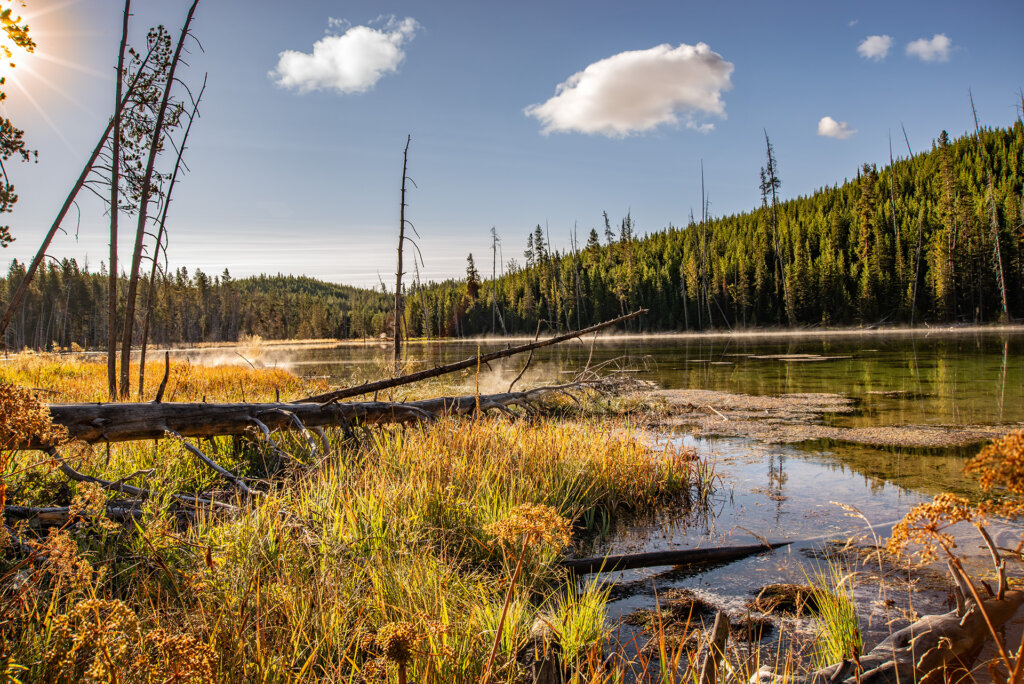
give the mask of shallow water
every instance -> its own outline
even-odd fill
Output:
[[[666,567],[617,573],[607,578],[619,584],[609,619],[655,605],[655,592],[684,586],[738,616],[759,587],[775,582],[804,582],[817,564],[807,556],[826,541],[869,532],[885,539],[891,527],[911,507],[943,490],[976,496],[976,485],[960,475],[966,454],[962,451],[901,451],[840,444],[768,445],[737,438],[700,439],[662,434],[660,438],[693,447],[713,461],[721,482],[710,516],[685,516],[669,509],[652,518],[618,525],[608,539],[589,550],[596,554],[755,543],[758,538],[796,541],[792,546],[715,569],[686,574]],[[1024,424],[1024,332],[968,333],[938,331],[917,335],[861,335],[718,339],[655,337],[613,337],[595,344],[577,342],[538,351],[526,380],[549,383],[589,364],[623,368],[668,389],[685,388],[756,394],[821,392],[842,393],[858,400],[855,413],[826,417],[838,425],[853,427],[916,424]],[[240,350],[251,362],[289,367],[300,375],[327,377],[333,385],[380,377],[389,360],[390,346],[372,344],[299,349],[283,348]],[[943,583],[923,582],[913,590],[865,578],[856,591],[867,648],[908,622],[902,612],[911,604],[921,614],[949,610]],[[408,346],[411,361],[424,367],[451,362],[507,345],[493,340],[478,342],[415,343]],[[504,391],[525,362],[518,357],[492,365],[480,378],[481,391]],[[985,555],[966,530],[963,549],[977,568],[986,567]],[[787,620],[782,623],[784,633],[808,635],[814,628],[810,620]],[[187,351],[189,358],[207,361],[224,350]],[[996,531],[1007,539],[1020,536],[1021,526],[1011,525]],[[833,502],[856,506],[863,520]],[[472,375],[463,379],[468,390],[477,380]],[[882,607],[882,599],[892,599],[896,606]]]

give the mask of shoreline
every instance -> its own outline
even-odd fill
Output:
[[[672,331],[644,333],[602,333],[596,338],[599,343],[620,340],[708,340],[822,338],[839,337],[918,337],[999,334],[1024,335],[1024,324],[992,324],[980,326],[927,326],[880,328],[751,328],[740,330],[686,332]],[[157,353],[194,350],[211,351],[244,347],[300,347],[311,348],[383,346],[390,347],[394,342],[393,338],[325,339],[307,340],[241,340],[237,342],[203,342],[179,346],[175,345],[147,348],[147,353]],[[496,336],[482,335],[474,337],[412,338],[403,340],[403,344],[412,345],[486,342],[500,344],[504,342],[531,342],[538,338],[528,335]],[[87,354],[106,353],[102,350],[90,350],[70,353]]]
[[[737,330],[686,332],[673,331],[640,333],[613,332],[600,334],[596,339],[598,343],[638,340],[730,340],[842,338],[926,337],[937,336],[954,337],[970,335],[1024,335],[1024,323],[958,326],[935,326],[852,328],[758,328]],[[191,352],[235,351],[241,348],[301,348],[312,349],[379,346],[390,347],[394,338],[362,338],[352,339],[241,340],[234,342],[217,342],[151,347],[146,351],[152,354]],[[533,342],[535,337],[527,335],[489,336],[474,337],[412,338],[403,341],[407,345],[420,345],[462,343],[486,343]],[[105,350],[92,350],[72,352],[48,352],[28,350],[32,353],[57,353],[87,356],[105,354]],[[18,356],[22,351],[4,353],[4,358]],[[593,337],[583,340],[588,343]]]

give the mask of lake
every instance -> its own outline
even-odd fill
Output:
[[[622,521],[588,551],[596,554],[751,543],[760,538],[796,541],[789,548],[695,574],[662,567],[618,573],[604,579],[617,582],[610,618],[654,605],[655,593],[685,587],[714,604],[739,613],[758,588],[772,582],[804,582],[817,566],[814,551],[826,541],[863,533],[886,537],[891,527],[912,506],[944,490],[976,497],[976,484],[960,475],[965,459],[973,450],[880,449],[843,443],[779,445],[738,438],[701,438],[665,432],[651,439],[689,445],[714,462],[720,483],[711,511],[699,516],[668,510],[649,519]],[[612,336],[539,349],[522,383],[564,382],[587,365],[619,370],[669,389],[706,389],[746,394],[841,393],[857,401],[853,413],[826,416],[826,422],[847,427],[911,425],[1024,425],[1024,331],[970,332],[935,330],[905,334],[855,333],[788,336]],[[177,353],[198,362],[229,361],[284,366],[303,376],[324,377],[339,386],[386,375],[392,348],[385,343],[189,350]],[[908,605],[920,613],[948,611],[945,587],[936,582],[911,586],[892,578],[866,581],[856,589],[869,646],[903,624]],[[508,346],[506,340],[414,342],[407,346],[408,361],[417,368],[447,363]],[[505,391],[526,360],[518,356],[483,369],[480,379],[481,392]],[[782,635],[806,635],[814,626],[806,620],[792,619],[779,624]],[[966,530],[962,550],[978,568],[985,567],[984,555]],[[1007,542],[1022,530],[1017,524],[997,525],[994,532]],[[464,391],[472,392],[477,379],[472,372],[454,378]],[[861,517],[854,517],[837,503],[855,506]]]

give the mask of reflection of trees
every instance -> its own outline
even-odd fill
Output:
[[[768,477],[768,496],[776,505],[776,524],[780,521],[782,513],[782,505],[786,498],[783,490],[788,479],[784,469],[785,459],[784,454],[769,454]]]

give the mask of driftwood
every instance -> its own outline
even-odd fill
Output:
[[[567,559],[562,561],[562,566],[578,574],[585,574],[597,572],[608,572],[638,568],[673,565],[721,563],[734,561],[789,545],[791,541],[750,545],[664,551],[578,559]]]
[[[969,671],[987,641],[995,637],[1001,661],[1006,666],[1013,658],[1007,652],[1000,631],[1024,603],[1024,590],[1010,590],[1005,570],[1005,564],[984,528],[979,528],[992,554],[998,577],[998,588],[995,592],[982,582],[989,595],[984,598],[970,582],[958,560],[952,557],[948,565],[954,584],[957,609],[945,614],[926,616],[896,632],[858,659],[847,659],[815,672],[802,679],[777,674],[767,667],[762,667],[751,679],[751,684],[781,684],[785,681],[794,684],[902,684],[925,681],[943,682],[964,680],[963,674]]]
[[[390,379],[373,382],[357,386],[335,390],[297,400],[295,403],[325,403],[356,396],[368,394],[399,386],[413,383],[470,368],[478,367],[491,361],[511,356],[577,338],[638,317],[647,313],[649,309],[642,309],[631,313],[579,330],[523,345],[472,357],[458,362],[452,363]]]
[[[475,412],[479,400],[480,410],[505,410],[514,405],[529,407],[529,402],[549,394],[563,393],[586,386],[579,383],[544,387],[521,392],[434,398],[408,402],[390,402],[378,401],[317,404],[303,403],[109,403],[52,404],[49,408],[54,423],[66,427],[70,438],[90,443],[117,442],[165,438],[169,434],[188,438],[242,435],[249,430],[263,426],[270,430],[358,424],[366,425],[430,421],[443,415],[459,415]],[[22,448],[38,448],[37,444],[24,444]]]
[[[859,664],[846,660],[813,673],[802,681],[803,684],[853,684],[904,684],[921,681],[930,675],[944,682],[944,675],[949,670],[969,668],[991,635],[977,604],[973,605],[963,616],[954,611],[946,614],[926,616],[907,627],[895,633],[859,659]],[[1002,600],[994,597],[984,600],[984,609],[995,624],[1002,625],[1010,619],[1024,602],[1024,591],[1010,590]],[[783,677],[775,674],[768,668],[763,668],[752,680],[761,684],[773,684],[783,681]],[[789,678],[790,682],[801,683],[801,680]]]
[[[699,677],[699,684],[716,684],[719,679],[719,671],[725,656],[725,650],[729,632],[729,619],[727,614],[721,610],[717,612],[710,639],[706,646],[706,650]]]

